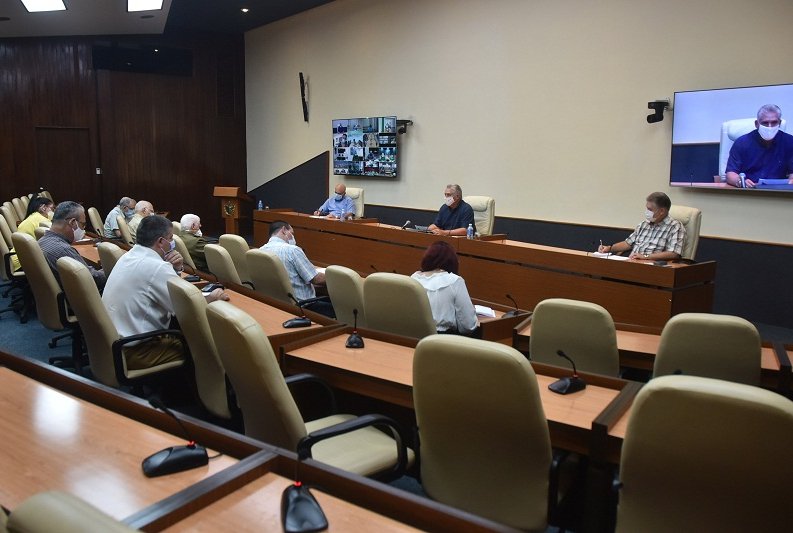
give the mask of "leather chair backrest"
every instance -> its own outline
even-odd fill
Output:
[[[168,289],[177,320],[186,339],[194,364],[196,381],[199,398],[210,413],[221,418],[228,419],[232,416],[229,410],[225,376],[225,371],[220,361],[206,315],[206,298],[196,286],[179,277],[173,277],[168,280]]]
[[[364,189],[362,188],[346,187],[346,193],[353,201],[355,205],[355,214],[356,218],[364,218]]]
[[[12,235],[13,243],[23,269],[27,278],[36,303],[36,310],[39,321],[50,330],[59,331],[68,325],[61,320],[65,315],[65,311],[60,311],[58,303],[58,296],[62,291],[56,279],[35,239],[26,233],[16,232]]]
[[[172,221],[173,231],[175,235],[180,235],[181,231],[181,224],[177,221]]]
[[[17,216],[17,220],[21,221],[25,220],[26,216],[26,208],[22,204],[21,198],[14,198],[11,200],[16,216]]]
[[[87,211],[88,218],[92,227],[93,227],[93,232],[98,236],[104,236],[104,224],[101,215],[95,207],[89,207]]]
[[[31,197],[27,195],[24,195],[20,197],[20,199],[22,206],[26,214]]]
[[[471,206],[474,212],[474,218],[477,232],[481,235],[492,235],[494,224],[495,202],[494,198],[487,196],[467,196],[462,199]]]
[[[14,230],[12,231],[5,218],[5,217],[0,216],[0,233],[9,249],[13,248],[12,238],[12,234]]]
[[[552,455],[549,432],[534,371],[524,356],[511,347],[492,342],[450,335],[432,335],[420,341],[416,347],[413,368],[413,384],[414,404],[421,445],[421,476],[423,488],[433,499],[519,529],[545,530],[547,518],[549,475]],[[494,482],[505,490],[494,490]]]
[[[405,275],[389,273],[375,273],[368,276],[364,282],[364,305],[366,312],[367,324],[369,328],[419,339],[436,333],[436,325],[433,318],[428,296],[424,288],[415,280]]]
[[[300,439],[306,435],[306,428],[296,404],[286,384],[269,341],[259,325],[251,316],[228,302],[216,301],[208,304],[207,317],[220,358],[237,396],[238,403],[242,411],[246,435],[289,450],[295,450]]]
[[[217,244],[206,244],[204,248],[205,256],[209,270],[216,276],[221,283],[232,283],[241,284],[241,280],[238,274],[230,255],[226,249]]]
[[[125,217],[119,214],[116,218],[120,234],[123,241],[131,246],[134,245],[134,240],[131,233]]]
[[[748,118],[729,120],[722,123],[721,129],[719,159],[719,176],[726,176],[726,167],[729,157],[729,153],[732,146],[737,138],[755,129],[755,117]],[[787,120],[781,119],[780,131],[786,131]]]
[[[530,345],[529,350],[531,360],[551,365],[568,367],[569,363],[557,355],[557,350],[561,350],[575,361],[578,370],[615,377],[619,375],[619,356],[614,322],[608,311],[601,306],[593,303],[567,299],[555,298],[542,301],[536,306],[532,315]]]
[[[79,322],[87,347],[89,360],[92,374],[99,382],[112,387],[118,387],[114,366],[112,352],[112,343],[120,338],[119,334],[112,322],[103,303],[93,278],[85,265],[69,257],[63,257],[57,260],[58,271],[67,299]]]
[[[10,250],[13,246],[13,243],[7,244],[4,232],[0,232],[0,280],[5,282],[11,280],[11,273],[6,270],[6,265],[5,256],[9,254]],[[1,230],[3,225],[7,226],[4,219],[0,216],[0,228]]]
[[[332,302],[337,320],[352,326],[356,320],[352,309],[357,309],[357,326],[361,328],[367,328],[363,289],[364,280],[357,272],[347,267],[336,265],[331,265],[326,268],[325,274],[328,293]]]
[[[110,275],[118,259],[126,253],[126,251],[115,244],[110,242],[97,242],[97,248],[101,265],[106,277]]]
[[[39,240],[48,230],[48,229],[49,228],[40,226],[34,229],[35,240]]]
[[[10,533],[49,533],[55,531],[62,533],[126,533],[138,531],[115,519],[77,497],[68,493],[57,491],[49,491],[33,495],[14,508],[6,524],[6,530]]]
[[[672,218],[679,221],[686,228],[686,236],[684,240],[681,256],[685,259],[693,260],[697,250],[699,241],[701,221],[701,211],[697,208],[678,205],[673,205],[670,209],[669,214]]]
[[[51,194],[48,190],[42,190],[39,194],[39,196],[43,196],[53,201],[54,203],[54,200]]]
[[[2,215],[11,231],[13,232],[17,231],[17,221],[21,219],[17,219],[16,213],[12,206],[8,205],[0,206],[0,212]]]
[[[254,247],[245,253],[249,271],[256,291],[265,295],[290,304],[295,304],[288,296],[293,290],[285,267],[277,255]]]
[[[790,455],[790,438],[793,433],[793,402],[778,394],[757,387],[700,377],[680,375],[654,378],[639,391],[631,408],[621,454],[619,479],[621,483],[617,519],[617,532],[652,531],[790,531],[790,481],[793,477],[793,461],[785,459]]]
[[[759,385],[761,369],[761,338],[755,326],[745,319],[734,316],[703,313],[682,313],[672,317],[663,328],[659,346],[654,363],[654,377],[677,373],[719,379],[751,385]]]
[[[237,271],[239,277],[242,282],[252,282],[249,273],[245,254],[250,248],[246,240],[241,236],[233,234],[224,234],[219,237],[218,244],[227,250]]]
[[[196,267],[194,262],[185,243],[178,234],[174,233],[173,238],[176,245],[176,250],[183,258],[184,263],[188,265],[193,271],[196,271]]]

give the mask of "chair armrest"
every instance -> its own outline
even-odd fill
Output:
[[[253,283],[249,281],[242,281],[242,285],[246,285],[248,286],[253,290],[255,290],[255,287]]]
[[[300,373],[285,377],[285,381],[288,387],[290,387],[295,384],[311,383],[319,385],[323,390],[327,392],[330,402],[330,414],[337,414],[337,406],[334,391],[328,384],[328,383],[318,376],[307,373]]]
[[[123,347],[132,342],[149,339],[166,335],[178,337],[182,342],[185,347],[187,347],[187,343],[181,330],[175,329],[163,329],[144,333],[132,335],[120,338],[113,342],[112,347],[114,366],[117,381],[121,384],[129,384],[130,380],[126,376],[124,370]]]
[[[319,296],[321,297],[316,297],[298,301],[298,306],[302,308],[303,306],[312,304],[313,303],[322,301],[326,301],[330,302],[330,297],[328,296]]]
[[[304,460],[311,457],[311,449],[313,445],[321,441],[366,427],[377,426],[388,428],[397,445],[397,463],[392,473],[395,477],[401,475],[405,470],[407,462],[407,453],[401,428],[396,421],[383,415],[375,414],[368,414],[315,431],[302,438],[298,443],[297,450],[299,460]]]

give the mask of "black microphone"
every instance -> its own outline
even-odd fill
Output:
[[[411,221],[409,220],[407,220],[401,227],[403,230],[407,228],[407,226],[411,224]]]
[[[328,530],[327,519],[320,505],[310,491],[308,486],[302,483],[299,473],[300,465],[306,456],[299,449],[295,465],[295,481],[283,491],[281,501],[281,521],[285,533],[307,533]]]
[[[291,293],[287,293],[288,297],[293,300],[295,304],[298,308],[300,312],[299,316],[288,320],[283,323],[282,327],[286,328],[290,328],[307,327],[311,326],[311,320],[305,316],[305,314],[302,305]]]
[[[362,338],[359,334],[357,330],[357,319],[358,311],[356,307],[353,310],[354,319],[354,323],[353,332],[351,333],[346,341],[345,346],[347,348],[351,348],[358,349],[364,347],[364,342]]]
[[[167,408],[157,396],[149,397],[149,403],[155,408],[160,410],[175,419],[189,441],[187,445],[169,447],[155,453],[143,460],[142,467],[144,474],[148,477],[154,477],[179,472],[208,464],[208,458],[206,450],[203,446],[197,445],[186,428],[175,414]]]
[[[510,294],[506,294],[505,297],[510,300],[513,304],[515,308],[515,309],[506,313],[504,313],[503,318],[508,318],[517,316],[520,312],[519,308],[517,303]]]
[[[561,350],[557,350],[556,354],[570,362],[573,368],[573,376],[562,378],[548,385],[549,390],[563,395],[581,391],[586,387],[586,383],[578,376],[576,367],[574,361]]]

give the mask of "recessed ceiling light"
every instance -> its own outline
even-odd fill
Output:
[[[241,12],[246,13],[250,12],[249,11],[249,9],[247,8],[241,8]]]
[[[21,0],[28,12],[35,12],[58,11],[67,10],[62,0]]]
[[[163,0],[127,0],[128,4],[127,12],[131,12],[157,10],[162,10]]]

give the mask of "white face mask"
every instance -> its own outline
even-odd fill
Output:
[[[444,204],[450,207],[454,202],[454,197],[452,196],[448,196],[450,197],[444,197]]]
[[[74,240],[77,241],[81,241],[85,236],[85,230],[81,229],[78,223],[78,227],[74,229]]]
[[[652,222],[653,221],[654,213],[650,210],[649,209],[645,211],[645,217],[648,222]]]
[[[779,126],[769,127],[758,125],[758,131],[760,135],[764,140],[768,141],[773,140],[779,130]]]
[[[292,237],[286,242],[291,245],[296,245],[296,239],[293,237]]]
[[[195,234],[197,237],[201,237],[202,235],[202,233],[200,229],[196,231]]]
[[[48,210],[46,214],[47,218],[50,220],[52,220],[54,215],[54,213],[52,210]]]

